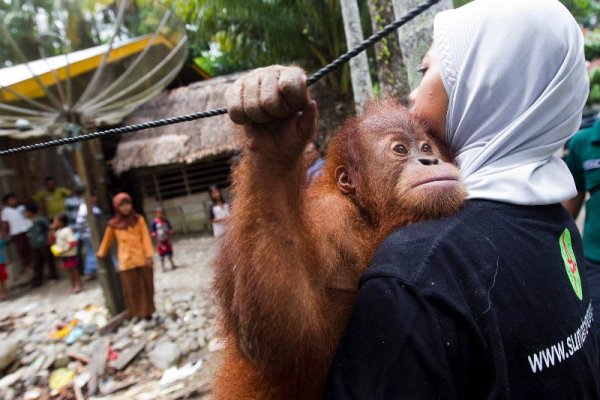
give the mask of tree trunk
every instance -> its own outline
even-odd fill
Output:
[[[361,112],[367,98],[372,95],[372,85],[366,52],[362,53],[350,60],[351,79],[356,111]],[[359,10],[357,0],[340,0],[347,46],[349,50],[357,46],[363,41],[363,36]]]
[[[408,81],[407,73],[397,35],[389,35],[375,45],[375,51],[378,69],[378,76],[382,95],[390,95],[399,100],[406,105],[408,104],[408,97],[411,90]],[[373,33],[379,31],[386,25],[394,21],[395,17],[392,4],[390,0],[368,0],[368,4],[373,28]]]
[[[408,81],[412,89],[418,86],[421,79],[418,69],[424,55],[432,44],[433,36],[433,19],[435,14],[443,10],[453,8],[452,0],[441,0],[441,1],[399,29],[398,34],[404,61],[406,65],[408,74]],[[424,0],[392,0],[394,12],[397,19],[403,16],[408,11],[420,4]]]

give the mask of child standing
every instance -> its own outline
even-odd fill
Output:
[[[7,269],[8,259],[6,248],[5,235],[0,229],[0,301],[6,299],[8,295],[7,290],[5,286],[5,282],[7,281],[9,277]]]
[[[166,272],[163,258],[168,257],[172,270],[178,267],[173,262],[173,251],[171,239],[173,232],[171,223],[166,217],[165,209],[159,205],[155,211],[155,217],[151,224],[151,235],[156,238],[157,244],[157,250],[161,263],[162,272]]]
[[[209,219],[212,224],[213,234],[217,238],[222,236],[225,232],[225,226],[226,218],[230,215],[229,209],[229,205],[225,201],[222,194],[221,190],[216,186],[210,186],[209,190],[209,194],[211,199],[213,203],[210,208],[209,215]]]
[[[51,282],[58,280],[58,275],[56,270],[54,257],[50,250],[49,243],[50,224],[47,219],[38,214],[38,207],[36,203],[32,202],[25,205],[25,216],[31,221],[31,225],[28,231],[28,237],[32,251],[33,261],[33,273],[32,286],[35,287],[42,285],[43,281],[43,276],[44,264],[48,265],[48,277]]]
[[[76,223],[77,228],[80,233],[80,237],[78,249],[78,258],[83,261],[82,253],[85,247],[84,275],[83,280],[91,280],[95,279],[97,271],[97,262],[92,237],[91,225],[94,225],[96,221],[88,221],[88,205],[85,201],[81,203],[77,212]],[[95,190],[89,190],[89,201],[92,207],[92,216],[97,218],[102,215],[102,211],[97,205],[97,194]]]
[[[31,256],[31,251],[28,238],[27,239],[28,222],[23,214],[16,196],[14,193],[7,193],[3,198],[3,202],[4,206],[0,214],[0,218],[4,224],[4,229],[7,229],[10,240],[15,246],[22,263],[23,270],[28,274],[32,273]]]
[[[54,254],[61,258],[62,262],[63,268],[69,272],[71,280],[71,287],[69,291],[71,293],[79,293],[81,290],[81,282],[79,272],[77,268],[78,264],[77,249],[77,240],[72,230],[68,225],[68,218],[66,214],[60,214],[54,218],[52,226],[55,231],[55,243],[52,247]]]
[[[133,210],[131,197],[126,193],[119,193],[113,197],[113,206],[116,214],[108,222],[103,239],[97,254],[101,258],[106,257],[114,239],[116,239],[118,248],[118,268],[122,286],[125,303],[130,317],[143,317],[149,319],[155,311],[154,300],[153,267],[153,248],[150,235],[145,220]]]

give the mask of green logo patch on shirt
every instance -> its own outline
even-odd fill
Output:
[[[570,231],[565,228],[559,239],[559,244],[566,271],[570,282],[578,298],[582,301],[582,290],[581,281],[576,259],[572,247]]]

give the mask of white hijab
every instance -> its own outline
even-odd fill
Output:
[[[439,13],[434,20],[434,38],[441,66],[443,82],[449,98],[446,126],[447,143],[457,152],[469,198],[488,199],[523,205],[541,205],[561,202],[577,194],[572,176],[563,161],[554,155],[578,129],[589,86],[584,57],[582,32],[568,10],[556,0],[477,0],[460,8]]]

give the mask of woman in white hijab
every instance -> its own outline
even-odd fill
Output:
[[[565,164],[554,155],[578,128],[588,89],[581,31],[569,12],[556,0],[477,0],[465,6],[437,14],[434,23],[434,44],[423,61],[421,86],[413,93],[413,113],[456,152],[470,197],[464,210],[455,217],[413,225],[396,231],[380,246],[367,273],[361,279],[357,303],[329,375],[325,398],[337,399],[600,399],[600,377],[597,345],[594,338],[592,308],[583,266],[583,252],[578,230],[560,203],[576,194],[575,184]]]
[[[577,129],[588,90],[581,31],[569,12],[556,0],[476,0],[466,6],[438,14],[434,22],[434,45],[422,62],[423,81],[413,96],[413,114],[423,121],[432,133],[456,151],[470,200],[457,216],[411,225],[394,232],[380,246],[360,284],[356,304],[329,374],[325,399],[600,399],[599,351],[594,337],[592,304],[582,265],[584,258],[578,229],[560,202],[577,194],[569,169],[554,155]],[[266,123],[275,118],[296,118],[289,129],[314,126],[315,108],[306,88],[306,78],[300,69],[277,66],[260,70],[235,83],[227,96],[229,115],[237,124]],[[291,91],[280,101],[282,83]]]

